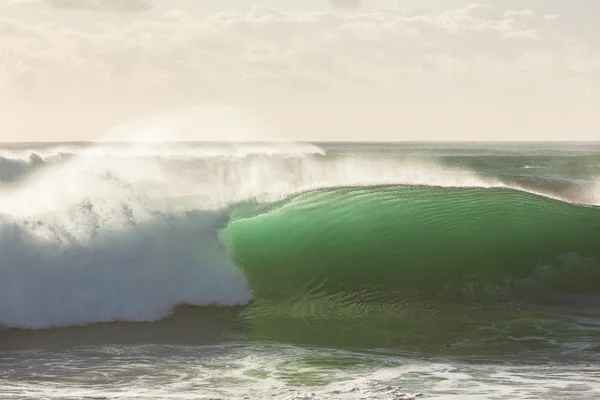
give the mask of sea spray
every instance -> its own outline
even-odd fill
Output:
[[[144,159],[120,160],[81,156],[38,172],[16,185],[2,191],[0,198],[3,213],[0,220],[0,326],[31,328],[41,328],[113,321],[153,321],[166,317],[178,304],[230,306],[249,303],[251,296],[241,272],[229,259],[217,237],[218,230],[227,224],[227,216],[218,211],[177,211],[164,201],[150,201],[149,193],[168,192],[168,183],[152,162]]]

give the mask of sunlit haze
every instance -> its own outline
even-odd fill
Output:
[[[83,141],[127,138],[141,129],[145,139],[203,140],[386,141],[455,140],[599,140],[600,134],[600,26],[597,22],[600,6],[598,0],[380,0],[218,0],[0,0],[0,141]]]

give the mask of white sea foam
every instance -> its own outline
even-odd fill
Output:
[[[341,400],[376,399],[403,400],[436,399],[442,400],[461,399],[483,400],[488,399],[574,398],[591,399],[600,396],[600,376],[596,367],[587,365],[567,365],[541,362],[537,365],[515,364],[505,360],[502,364],[478,362],[468,364],[442,360],[413,360],[401,357],[347,352],[324,349],[306,349],[271,345],[266,348],[260,346],[236,347],[141,347],[130,349],[107,347],[70,351],[68,357],[36,353],[32,363],[31,356],[8,358],[6,372],[0,374],[0,399],[27,399],[36,398],[59,399],[104,398],[127,399],[197,399],[201,398],[254,399],[324,399]],[[111,385],[103,385],[103,381],[111,381]],[[41,374],[47,379],[38,379]]]
[[[596,178],[593,183],[589,187],[589,194],[590,204],[600,206],[600,178]]]
[[[227,216],[219,211],[187,213],[175,211],[165,202],[150,202],[150,193],[167,193],[169,186],[163,175],[146,160],[126,160],[120,163],[113,159],[78,157],[66,163],[45,168],[16,186],[3,190],[0,195],[0,276],[0,326],[39,328],[74,325],[106,321],[153,321],[165,317],[177,304],[232,306],[249,303],[251,294],[240,271],[229,259],[217,238],[218,230],[226,226]]]
[[[224,225],[227,219],[217,213],[205,213],[190,215],[172,213],[150,212],[131,201],[104,207],[98,203],[85,201],[68,211],[37,217],[20,219],[5,215],[0,220],[0,325],[30,328],[73,325],[105,321],[153,321],[165,317],[178,304],[230,306],[248,303],[251,296],[241,273],[227,258],[216,237],[217,229]]]

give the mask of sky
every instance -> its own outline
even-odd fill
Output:
[[[429,140],[600,140],[600,26],[595,18],[600,14],[600,0],[583,0],[277,0],[0,0],[0,141],[44,141],[127,140],[133,132],[144,131],[143,137],[179,140],[410,141]]]

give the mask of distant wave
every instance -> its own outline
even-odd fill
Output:
[[[210,144],[182,146],[176,143],[164,143],[160,144],[152,143],[142,144],[120,143],[107,143],[90,146],[86,145],[61,145],[21,149],[17,148],[0,149],[0,182],[11,182],[21,179],[30,173],[47,165],[58,164],[76,157],[92,159],[105,159],[106,164],[112,159],[146,159],[191,161],[195,159],[218,158],[241,158],[255,155],[292,157],[313,154],[325,155],[323,150],[311,144],[280,143],[274,144],[249,143],[245,144]]]
[[[28,174],[46,165],[46,160],[36,153],[30,153],[27,158],[23,158],[19,157],[15,158],[0,156],[0,182],[10,182],[19,180]]]

